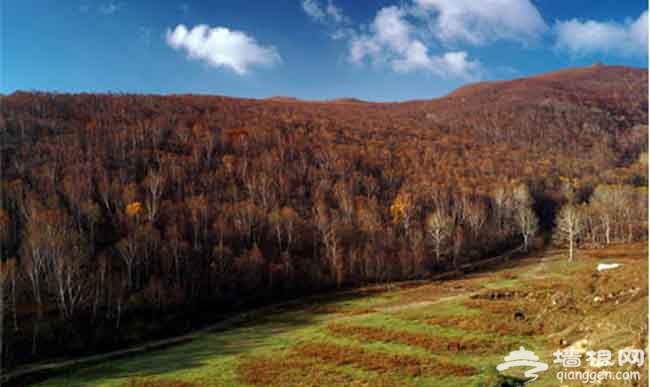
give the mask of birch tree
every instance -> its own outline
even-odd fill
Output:
[[[515,215],[515,221],[524,242],[524,250],[527,251],[529,247],[530,239],[538,232],[538,219],[532,208],[534,201],[526,185],[521,184],[515,188],[513,195],[514,197]]]
[[[567,205],[563,206],[557,216],[556,221],[556,226],[555,235],[558,240],[567,243],[569,248],[569,262],[573,261],[576,248],[577,242],[584,229],[584,223],[582,217],[581,209],[576,206],[568,203]]]
[[[146,198],[147,218],[150,223],[154,222],[159,211],[161,198],[164,190],[165,181],[162,174],[154,171],[150,171],[144,183],[146,188]]]
[[[597,214],[599,219],[603,237],[607,245],[611,244],[612,234],[612,227],[616,217],[617,209],[620,205],[620,201],[617,197],[619,196],[611,186],[605,185],[598,185],[595,190],[590,201],[595,213]]]
[[[448,241],[451,235],[453,227],[453,220],[449,216],[438,210],[436,210],[427,217],[426,224],[427,231],[433,242],[436,259],[436,263],[440,263],[441,252],[444,246]]]
[[[538,220],[536,215],[533,210],[529,207],[524,207],[518,209],[516,213],[516,221],[523,239],[524,243],[524,251],[528,251],[529,246],[531,238],[537,233],[538,229]]]

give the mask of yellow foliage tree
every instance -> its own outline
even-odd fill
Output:
[[[130,217],[134,217],[141,213],[142,209],[142,205],[140,202],[136,201],[131,203],[126,206],[126,214]]]
[[[399,224],[408,219],[408,215],[410,208],[412,205],[412,200],[410,195],[406,193],[399,193],[396,197],[393,203],[390,208],[391,217],[394,224]]]

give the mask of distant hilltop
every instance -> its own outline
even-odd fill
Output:
[[[370,103],[361,99],[346,97],[348,98],[341,98],[325,100],[306,100],[288,96],[272,96],[274,97],[269,97],[265,99],[266,101],[283,102],[291,102],[295,103],[297,102],[301,102],[332,103],[345,104],[348,103]]]

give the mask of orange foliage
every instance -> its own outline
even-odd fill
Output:
[[[141,203],[139,202],[134,202],[127,205],[125,210],[126,214],[130,217],[135,217],[140,214],[143,208]]]

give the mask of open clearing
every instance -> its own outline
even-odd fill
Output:
[[[581,250],[575,263],[568,263],[562,251],[549,250],[504,265],[494,271],[465,276],[461,279],[433,282],[416,286],[389,286],[385,290],[333,297],[312,298],[298,305],[285,305],[250,313],[234,320],[227,329],[205,334],[188,343],[82,368],[73,369],[43,382],[43,386],[356,386],[474,386],[519,385],[518,374],[502,377],[494,370],[504,357],[521,346],[533,351],[551,367],[535,382],[534,386],[558,386],[555,374],[563,368],[553,362],[553,352],[562,346],[572,345],[581,351],[609,349],[615,359],[619,348],[638,348],[647,350],[647,244],[619,245],[599,250]],[[622,368],[615,365],[610,370],[639,370],[644,378],[638,385],[647,385],[647,366]],[[621,263],[621,267],[596,274],[597,263]],[[562,385],[584,385],[577,380]],[[614,380],[600,385],[622,385]],[[590,370],[583,357],[582,370]]]

